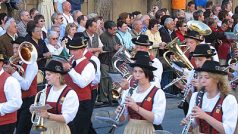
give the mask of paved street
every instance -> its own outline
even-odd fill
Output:
[[[182,129],[181,125],[180,127],[179,124],[180,120],[184,117],[183,112],[182,110],[177,108],[177,105],[180,101],[180,99],[176,98],[168,98],[167,96],[167,102],[166,113],[163,122],[162,127],[163,125],[164,130],[168,131],[173,134],[177,134],[181,133]],[[100,108],[95,108],[94,111],[93,116],[92,118],[94,127],[96,130],[98,134],[107,134],[107,133],[111,127],[111,126],[112,125],[107,122],[99,120],[96,118],[94,117],[98,116],[109,117],[113,118],[115,109],[117,107],[104,107]],[[122,134],[125,126],[125,123],[116,129],[116,134]],[[36,132],[35,132],[31,132],[31,134],[40,134]]]
[[[176,98],[167,98],[167,104],[166,113],[163,122],[162,127],[163,125],[164,130],[168,131],[173,134],[177,134],[181,133],[182,129],[181,125],[180,127],[179,124],[180,120],[184,117],[183,112],[182,110],[177,108],[177,105],[180,101],[180,99]],[[111,126],[110,125],[110,124],[104,121],[100,121],[96,119],[95,120],[95,116],[103,116],[108,117],[109,115],[112,117],[114,113],[115,107],[105,107],[103,108],[97,108],[94,110],[93,119],[94,128],[95,128],[98,134],[106,134],[109,130]],[[122,134],[125,124],[116,129],[116,134]]]

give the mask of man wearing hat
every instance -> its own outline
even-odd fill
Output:
[[[72,40],[68,42],[67,47],[70,51],[70,52],[73,56],[73,61],[71,66],[69,63],[65,63],[64,66],[65,70],[69,70],[65,77],[66,84],[73,88],[76,92],[79,98],[80,105],[76,116],[73,121],[68,124],[71,130],[71,134],[78,134],[79,132],[82,134],[88,134],[90,126],[90,122],[93,109],[92,104],[91,86],[92,82],[95,78],[95,69],[93,64],[83,55],[86,47],[87,47],[87,45],[84,39],[78,36],[74,36]]]
[[[89,52],[86,48],[83,53],[83,54],[94,66],[96,72],[95,73],[95,77],[92,82],[91,85],[92,102],[92,107],[94,107],[98,93],[98,88],[100,81],[101,75],[100,66],[100,62],[98,58],[99,57],[97,57],[91,52]],[[85,44],[87,44],[89,39],[89,38],[84,35],[86,34],[81,33],[77,33],[73,36],[77,37],[82,38]],[[92,122],[90,125],[90,133],[96,133],[92,126]]]
[[[24,72],[19,71],[15,71],[17,70],[9,64],[5,66],[6,68],[6,70],[5,71],[9,73],[12,76],[17,79],[20,84],[22,93],[22,98],[23,102],[22,106],[18,111],[17,118],[18,118],[16,126],[16,134],[29,133],[31,133],[30,132],[32,125],[31,118],[31,114],[29,110],[30,106],[30,105],[34,103],[34,99],[37,92],[37,80],[38,66],[36,62],[36,61],[31,64],[27,64],[22,61],[17,61],[17,63],[13,63],[22,67],[24,71]],[[12,41],[13,46],[13,50],[14,56],[19,56],[18,53],[19,50],[18,49],[20,44],[23,43],[27,43],[29,42],[24,42],[25,39],[23,37],[19,37],[14,41]]]
[[[158,69],[156,70],[154,70],[153,73],[155,77],[154,76],[154,81],[153,81],[155,85],[159,88],[161,88],[160,82],[161,84],[161,79],[163,71],[163,67],[162,64],[159,59],[154,57],[155,56],[150,53],[149,52],[149,47],[153,45],[153,43],[149,41],[149,39],[147,35],[140,35],[136,38],[133,38],[132,41],[135,45],[135,50],[137,54],[138,51],[142,51],[145,52],[149,53],[150,56],[151,61],[153,62],[152,65],[154,67]]]
[[[21,94],[21,88],[19,82],[14,78],[4,71],[3,67],[4,63],[4,59],[3,54],[4,53],[0,52],[0,82],[1,80],[0,87],[0,133],[3,134],[13,134],[15,127],[17,119],[17,110],[21,107],[22,103]]]

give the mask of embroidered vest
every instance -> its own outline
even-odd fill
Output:
[[[53,108],[47,111],[51,112],[49,113],[58,114],[62,114],[62,105],[67,94],[71,89],[72,91],[72,88],[68,86],[66,86],[63,90],[58,99],[57,102],[46,102],[46,104],[48,104]],[[47,96],[46,100],[47,100],[50,90],[51,86],[48,86],[47,90],[46,91],[46,96]]]
[[[223,116],[222,108],[222,104],[225,97],[220,97],[217,102],[215,106],[211,112],[206,112],[206,114],[208,114],[217,120],[221,122],[222,122],[222,114]],[[199,127],[201,133],[212,134],[219,134],[219,132],[210,125],[204,120],[200,119],[198,119]],[[202,102],[201,102],[199,107],[202,107]]]
[[[87,87],[82,88],[78,86],[78,85],[74,83],[72,79],[69,75],[70,74],[66,74],[65,77],[66,84],[71,87],[75,90],[79,98],[79,101],[87,100],[91,100],[91,83],[86,86]],[[85,59],[82,61],[74,68],[76,72],[81,74],[84,69],[89,62],[87,59]]]
[[[5,116],[0,116],[0,126],[3,125],[14,123],[17,121],[17,111],[14,111],[14,112],[3,115]],[[5,72],[3,72],[0,77],[0,82],[1,80],[0,85],[0,103],[2,103],[7,102],[6,97],[4,91],[4,85],[8,77],[9,77],[11,76],[7,73]]]
[[[154,99],[154,97],[156,93],[158,90],[158,88],[154,86],[153,88],[141,103],[137,103],[139,106],[149,111],[153,111],[152,110]],[[128,108],[128,111],[131,119],[144,120],[145,120],[142,116],[135,111],[130,108]]]

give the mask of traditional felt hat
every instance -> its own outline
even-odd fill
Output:
[[[87,47],[87,43],[88,39],[86,36],[85,37],[83,33],[76,33],[73,38],[72,40],[68,41],[68,44],[67,42],[66,47],[70,50],[81,49]]]
[[[199,72],[208,72],[216,74],[227,75],[227,72],[223,71],[224,70],[224,66],[223,68],[219,63],[219,62],[207,60],[206,62],[205,60],[205,62],[201,68],[194,69]]]
[[[149,37],[146,35],[140,35],[136,38],[133,38],[132,40],[133,44],[137,45],[146,46],[152,46],[153,44],[153,42],[149,41]]]
[[[65,74],[68,72],[66,71],[65,71],[63,67],[63,63],[60,61],[55,59],[51,59],[46,65],[43,69],[47,71],[55,72],[58,73]]]
[[[198,32],[192,30],[188,30],[187,34],[183,37],[188,38],[194,39],[198,41],[203,41],[204,39],[203,35],[202,37]]]
[[[211,57],[215,55],[216,54],[214,49],[211,49],[209,45],[207,44],[201,44],[197,45],[193,53],[192,54],[193,57]]]
[[[145,68],[152,71],[156,70],[158,68],[153,67],[152,64],[151,60],[149,56],[148,52],[146,52],[138,51],[136,54],[134,60],[135,58],[135,62],[133,63],[128,64],[132,67],[136,67],[137,66],[143,68]]]

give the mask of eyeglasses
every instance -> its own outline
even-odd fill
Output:
[[[45,22],[45,20],[40,20],[40,22]]]
[[[58,40],[58,36],[57,38],[50,38],[53,40]]]

